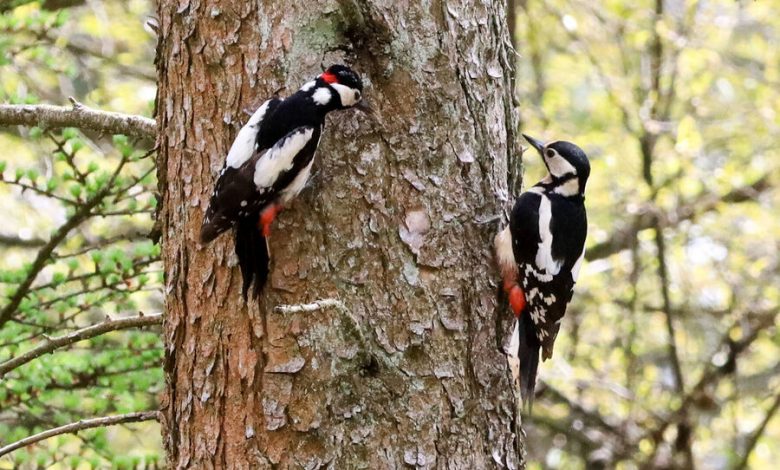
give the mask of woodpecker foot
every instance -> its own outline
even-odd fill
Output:
[[[261,231],[264,237],[268,237],[271,232],[271,224],[275,219],[278,214],[282,211],[283,207],[279,204],[272,204],[261,212],[258,223],[258,227]]]
[[[509,302],[515,317],[519,317],[526,305],[526,301],[524,293],[522,289],[517,285],[513,285],[508,291]]]

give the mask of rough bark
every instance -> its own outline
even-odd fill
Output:
[[[507,163],[520,157],[515,137],[516,113],[512,106],[510,41],[503,2],[302,1],[270,2],[162,0],[159,4],[159,153],[167,301],[165,327],[167,388],[162,411],[164,442],[171,468],[318,468],[384,468],[410,466],[429,468],[484,468],[520,465],[512,429],[514,402],[508,372],[496,343],[496,275],[490,244],[507,201]],[[270,241],[273,260],[271,281],[259,303],[242,304],[239,276],[229,234],[205,248],[195,241],[214,179],[244,116],[241,110],[283,88],[286,95],[334,62],[347,62],[362,73],[369,84],[364,94],[377,110],[381,124],[349,110],[330,115],[317,159],[317,171],[309,187],[277,220]],[[274,309],[280,305],[309,304],[319,299],[339,299],[297,309]]]

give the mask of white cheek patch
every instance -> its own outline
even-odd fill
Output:
[[[339,94],[342,105],[346,107],[350,107],[355,105],[359,101],[360,93],[358,90],[349,87],[338,83],[330,84]]]
[[[256,139],[259,125],[265,116],[270,100],[268,100],[254,112],[250,119],[241,129],[232,144],[226,159],[227,166],[234,168],[238,168],[251,158],[254,152]]]
[[[576,175],[577,174],[576,170],[572,164],[567,161],[562,157],[556,153],[552,158],[545,156],[545,158],[549,170],[552,175],[559,178],[565,175],[570,174]]]
[[[315,103],[319,105],[325,105],[329,103],[331,99],[332,95],[329,89],[325,87],[321,87],[316,90],[313,95],[312,98]]]
[[[306,83],[299,89],[302,91],[308,91],[316,85],[316,81],[310,81]]]
[[[579,180],[576,178],[572,178],[564,183],[554,188],[553,192],[565,196],[574,196],[580,193],[579,184]]]
[[[313,133],[313,128],[305,128],[305,130],[299,131],[286,138],[279,142],[266,152],[257,162],[253,179],[258,190],[272,186],[282,172],[289,171],[292,167],[294,162],[294,158],[307,144],[311,138]]]

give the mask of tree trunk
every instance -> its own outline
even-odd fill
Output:
[[[512,58],[504,1],[399,2],[388,0],[293,1],[273,2],[160,0],[158,15],[160,20],[158,122],[163,241],[166,276],[166,390],[163,402],[164,443],[171,468],[318,468],[386,468],[390,467],[483,468],[522,465],[513,434],[514,399],[507,367],[496,338],[496,273],[491,254],[492,239],[507,201],[508,162],[520,157],[515,137],[516,115],[512,102]],[[288,95],[332,63],[348,63],[365,76],[367,100],[378,110],[379,122],[350,110],[330,114],[310,185],[276,221],[271,237],[272,276],[259,303],[244,304],[240,296],[240,277],[229,233],[207,247],[199,246],[197,235],[211,190],[233,137],[247,116],[241,111],[276,92]],[[343,305],[296,313],[275,312],[274,306],[310,303],[319,299],[337,299]]]

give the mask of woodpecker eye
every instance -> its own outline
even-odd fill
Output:
[[[355,101],[359,101],[361,98],[361,93],[358,91],[356,91],[355,94]]]
[[[549,158],[553,158],[555,155],[555,151],[550,149],[549,148],[546,152],[547,157]]]

